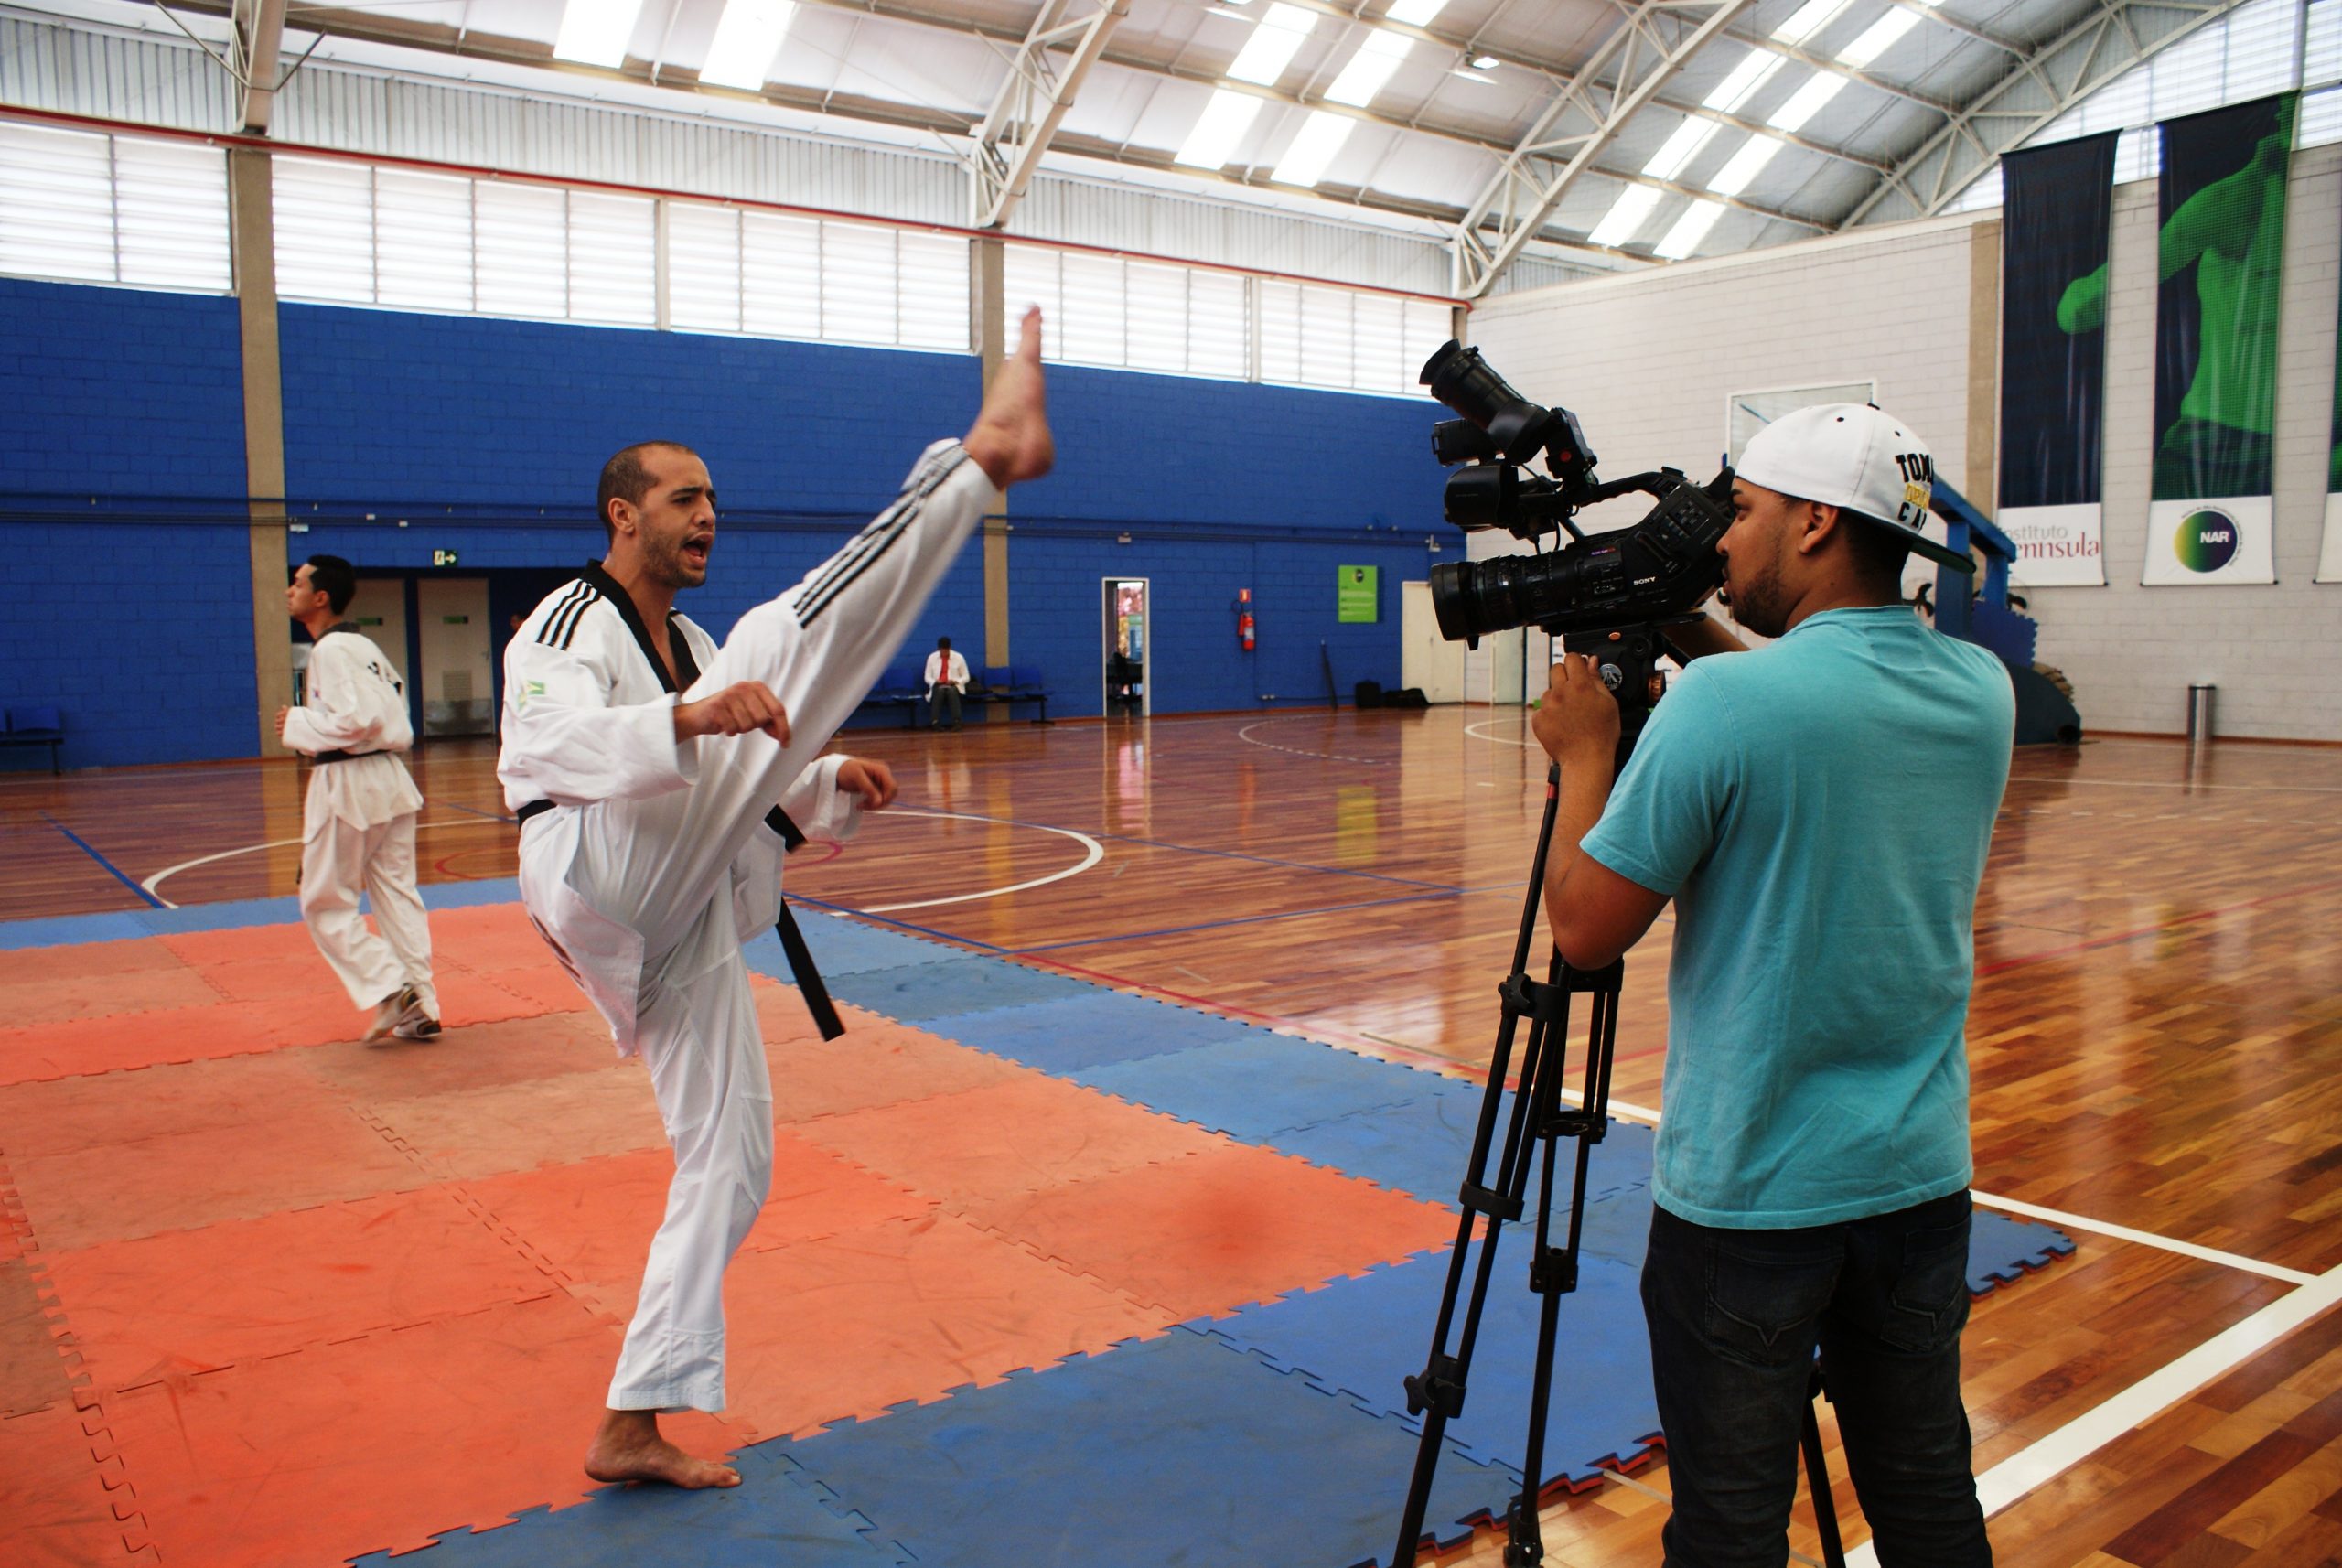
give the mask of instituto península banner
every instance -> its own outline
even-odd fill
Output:
[[[2155,441],[2143,582],[2152,585],[2273,582],[2272,462],[2287,177],[2298,97],[2290,93],[2163,123],[2156,341]]]
[[[2113,166],[2119,132],[2004,155],[1999,471],[1996,522],[2017,546],[2013,580],[2029,586],[2103,585],[2102,496],[2105,313]]]

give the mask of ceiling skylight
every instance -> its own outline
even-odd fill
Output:
[[[1839,63],[1858,69],[1868,65],[1919,24],[1918,14],[1898,6],[1882,16],[1834,57]]]
[[[1447,0],[1397,0],[1385,14],[1388,20],[1416,27],[1426,27],[1445,6]]]
[[[1280,2],[1272,5],[1226,72],[1230,78],[1264,85],[1274,85],[1314,27],[1317,16],[1307,9]]]
[[[1738,196],[1787,145],[1771,136],[1752,135],[1706,184],[1710,189],[1725,196]]]
[[[1413,48],[1413,40],[1402,36],[1377,29],[1370,33],[1363,46],[1341,70],[1325,94],[1330,101],[1358,107],[1367,106]]]
[[[1216,171],[1230,161],[1237,145],[1259,113],[1262,101],[1253,96],[1223,89],[1215,91],[1205,110],[1176,154],[1175,163]]]
[[[754,91],[762,88],[795,13],[794,0],[727,0],[700,75],[701,81]]]
[[[1632,240],[1659,203],[1662,193],[1654,188],[1630,185],[1623,190],[1611,209],[1595,227],[1588,237],[1591,243],[1606,246],[1620,246]]]
[[[1643,167],[1643,174],[1660,179],[1674,179],[1709,141],[1719,128],[1715,123],[1703,118],[1692,117],[1683,121]]]
[[[1272,178],[1280,183],[1307,187],[1316,185],[1347,140],[1356,124],[1349,116],[1314,110],[1273,171]]]
[[[1671,260],[1684,259],[1697,250],[1725,209],[1723,203],[1703,199],[1694,201],[1670,229],[1655,249],[1658,255]]]
[[[1770,36],[1778,41],[1793,46],[1801,44],[1829,26],[1852,4],[1852,0],[1809,0]]]
[[[1767,123],[1770,128],[1794,134],[1842,90],[1846,83],[1843,78],[1818,71],[1770,116]]]
[[[553,50],[556,59],[611,68],[623,64],[640,8],[642,0],[567,0]]]
[[[1783,57],[1763,48],[1751,48],[1748,53],[1703,101],[1703,106],[1725,113],[1735,113],[1767,81],[1785,62]]]

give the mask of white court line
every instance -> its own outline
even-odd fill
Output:
[[[2063,787],[2123,788],[2147,789],[2175,789],[2188,791],[2209,789],[2220,789],[2253,792],[2330,793],[2342,794],[2342,787],[2293,786],[2268,784],[2222,784],[2184,781],[2138,781],[2068,779],[2028,776],[2010,779],[2011,787],[2022,784],[2052,785]]]
[[[1486,726],[1497,721],[1486,720],[1466,726],[1463,733],[1467,736],[1483,739],[1498,744],[1509,744],[1528,749],[1538,749],[1539,746],[1533,739],[1524,740],[1512,737],[1488,734]]]
[[[2011,1198],[1977,1192],[1972,1194],[1973,1202],[2065,1227],[2154,1248],[2300,1285],[2315,1283],[2319,1276],[2228,1252]]]
[[[175,909],[183,907],[159,895],[157,888],[164,880],[183,871],[224,860],[274,848],[303,844],[304,838],[292,838],[253,844],[190,859],[156,873],[139,886],[166,908]],[[418,824],[417,832],[439,828],[478,826],[491,823],[508,825],[501,818],[482,818],[476,821],[455,821]]]
[[[1099,864],[1105,853],[1100,841],[1077,831],[1028,822],[1013,822],[997,818],[967,813],[913,809],[900,811],[899,815],[970,821],[1049,832],[1072,839],[1086,846],[1085,857],[1073,866],[1022,883],[957,896],[875,907],[856,911],[866,914],[885,914],[986,899],[1035,888],[1071,877]]]
[[[2005,1509],[2107,1444],[2141,1425],[2342,1301],[2342,1266],[2337,1266],[2264,1307],[1985,1472],[1977,1481],[1979,1498],[1987,1519]],[[1847,1552],[1848,1568],[1876,1568],[1877,1558],[1869,1541]]]

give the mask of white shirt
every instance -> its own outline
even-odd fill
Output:
[[[338,751],[355,754],[348,759],[322,763],[313,769],[306,807],[310,820],[338,819],[363,830],[419,811],[424,801],[399,755],[412,748],[413,732],[401,680],[379,648],[350,623],[341,623],[317,639],[306,663],[306,702],[287,713],[283,737],[288,747],[308,754]]]
[[[949,656],[949,669],[945,668],[945,655],[939,650],[930,653],[926,662],[924,679],[930,697],[939,684],[947,682],[963,692],[970,679],[969,668],[963,657],[955,649]]]

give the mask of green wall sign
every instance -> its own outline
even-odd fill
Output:
[[[1371,565],[1342,565],[1338,568],[1337,623],[1379,623],[1379,567]]]

